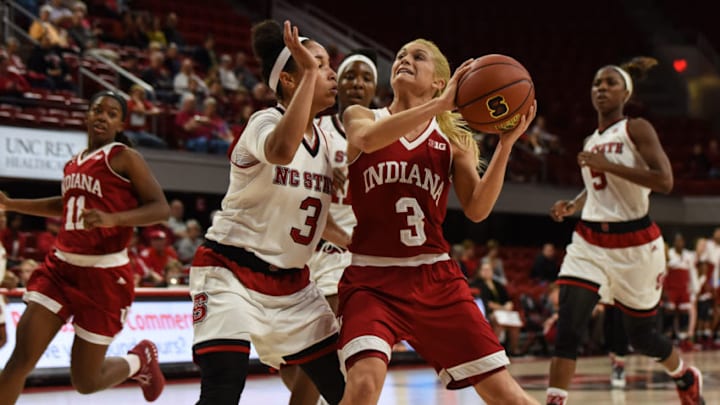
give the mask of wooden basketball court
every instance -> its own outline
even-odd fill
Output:
[[[580,359],[570,398],[570,404],[592,405],[653,404],[679,404],[674,386],[659,366],[648,358],[633,355],[627,358],[627,375],[628,385],[624,390],[611,389],[609,382],[609,359],[604,356]],[[440,386],[433,370],[422,366],[392,368],[386,381],[380,404],[385,405],[468,405],[483,404],[471,388],[458,391],[447,391]],[[82,396],[69,389],[33,388],[22,395],[17,404],[34,405],[84,405],[145,404],[141,392],[136,386],[125,385],[120,387],[92,395]],[[286,405],[289,395],[278,377],[273,375],[250,376],[240,403],[252,405]],[[519,358],[513,360],[510,370],[526,390],[543,403],[547,381],[549,358]],[[705,351],[684,354],[685,361],[696,366],[704,373],[704,395],[707,405],[720,404],[720,351]],[[199,380],[171,380],[165,391],[155,404],[180,405],[193,405],[198,398]]]

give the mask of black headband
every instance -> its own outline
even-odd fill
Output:
[[[93,95],[89,102],[91,107],[99,98],[107,96],[112,98],[116,100],[120,105],[122,112],[122,119],[125,120],[127,113],[127,104],[125,99],[119,94],[113,91],[107,90],[103,90]]]

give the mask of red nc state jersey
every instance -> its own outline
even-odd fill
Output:
[[[63,213],[63,222],[57,237],[56,247],[61,251],[78,254],[93,255],[100,255],[118,252],[126,248],[132,235],[132,227],[95,228],[91,230],[85,230],[83,224],[78,215],[85,209],[91,208],[110,213],[131,210],[139,205],[130,181],[112,170],[109,163],[113,156],[128,146],[118,143],[111,143],[84,156],[84,152],[75,156],[65,165],[62,183]]]
[[[357,220],[349,249],[353,254],[386,257],[412,257],[424,254],[441,254],[449,252],[449,246],[443,236],[442,224],[445,218],[448,194],[451,185],[450,172],[452,160],[451,144],[433,119],[420,136],[411,142],[402,138],[380,150],[370,153],[361,153],[358,158],[349,165],[349,187],[353,200],[352,207]],[[388,115],[388,109],[375,110],[376,121]]]

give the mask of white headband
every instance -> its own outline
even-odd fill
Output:
[[[620,67],[615,65],[611,65],[610,67],[617,71],[622,77],[624,81],[629,94],[626,100],[629,99],[633,92],[633,82],[631,77],[624,69]]]
[[[285,46],[281,51],[274,63],[268,80],[268,86],[276,93],[280,74],[291,56],[290,50]],[[301,43],[309,38],[300,36],[299,40]]]
[[[364,55],[358,54],[354,54],[344,59],[342,63],[338,66],[337,75],[339,79],[345,70],[354,62],[362,62],[368,65],[372,71],[374,76],[373,75],[374,82],[377,86],[377,68],[375,64],[371,59]]]

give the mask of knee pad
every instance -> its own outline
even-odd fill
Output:
[[[555,343],[555,356],[573,360],[577,358],[578,349],[583,335],[587,330],[592,311],[599,299],[599,295],[591,290],[576,286],[564,284],[560,286],[559,295],[559,309],[557,325],[557,335]]]
[[[345,379],[340,370],[340,364],[337,351],[333,351],[309,362],[299,365],[315,384],[322,397],[331,405],[335,405],[339,403],[343,396],[345,388]]]
[[[249,353],[241,352],[211,352],[199,354],[197,344],[193,349],[195,363],[199,366],[201,374],[201,389],[200,398],[196,405],[237,405],[244,387],[248,373],[249,361]]]
[[[657,327],[657,323],[656,316],[642,317],[636,317],[625,315],[625,319],[624,323],[629,342],[637,352],[660,360],[664,360],[668,358],[672,351],[672,344],[668,338],[663,335]]]

